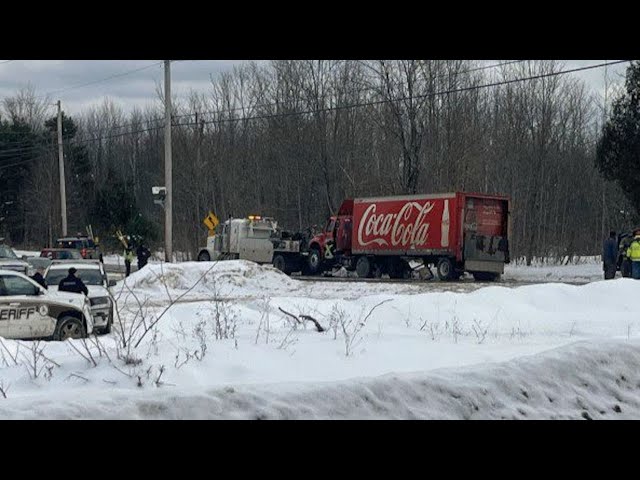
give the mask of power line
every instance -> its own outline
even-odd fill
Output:
[[[107,77],[89,82],[68,87],[52,91],[45,94],[42,96],[47,96],[64,92],[74,89],[81,88],[110,80],[128,75],[151,68],[158,65],[164,63],[161,61],[146,66],[127,71]]]

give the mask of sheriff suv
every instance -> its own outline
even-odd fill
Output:
[[[110,333],[114,318],[114,306],[108,288],[115,285],[115,281],[109,280],[105,271],[103,264],[96,260],[65,261],[59,260],[53,260],[51,264],[44,273],[44,278],[49,290],[57,292],[60,281],[66,277],[70,268],[75,268],[77,277],[81,279],[86,286],[89,292],[88,297],[91,307],[92,316],[94,320],[95,330],[100,333]],[[71,294],[75,295],[84,297],[84,294]]]
[[[42,339],[65,340],[69,338],[83,338],[93,332],[93,320],[89,301],[86,297],[64,292],[55,292],[44,289],[30,278],[23,274],[13,271],[0,269],[0,336],[9,339]]]

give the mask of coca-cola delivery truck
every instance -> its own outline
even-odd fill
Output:
[[[496,280],[504,271],[504,264],[509,262],[510,202],[509,197],[471,193],[456,192],[452,193],[347,199],[342,204],[336,216],[329,217],[323,232],[313,237],[309,243],[308,271],[315,274],[340,265],[356,272],[362,278],[379,277],[387,273],[391,278],[409,278],[411,271],[409,260],[421,260],[424,265],[436,267],[440,280],[457,280],[465,271],[471,273],[476,280]]]

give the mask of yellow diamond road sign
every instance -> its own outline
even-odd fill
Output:
[[[211,212],[207,215],[203,221],[204,225],[210,230],[215,230],[216,226],[220,223],[217,217]]]

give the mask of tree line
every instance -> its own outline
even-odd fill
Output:
[[[278,60],[267,64],[247,62],[212,80],[210,88],[173,101],[174,250],[194,255],[207,237],[201,221],[210,209],[221,218],[259,214],[276,217],[282,227],[295,230],[322,224],[345,198],[459,190],[510,195],[513,201],[511,253],[528,261],[537,256],[552,257],[597,254],[608,229],[628,229],[638,221],[638,209],[612,176],[605,179],[598,170],[596,155],[607,107],[575,75],[556,75],[564,66],[558,61],[515,61],[493,66],[465,60],[332,61],[328,60]],[[152,246],[162,246],[163,210],[152,202],[151,186],[164,184],[163,96],[159,86],[157,106],[125,112],[107,99],[101,105],[64,118],[63,127],[70,233],[89,225],[115,248],[114,230],[144,236]],[[58,169],[54,118],[31,88],[3,100],[0,121],[0,198],[7,211],[0,230],[13,244],[43,246],[60,232]],[[540,78],[487,88],[483,85],[530,77]]]

